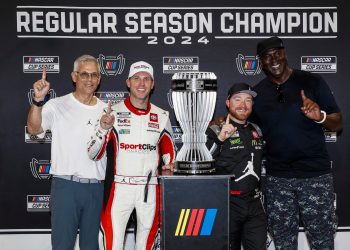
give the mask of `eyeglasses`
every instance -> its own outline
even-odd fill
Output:
[[[283,95],[282,85],[277,85],[276,87],[277,95],[277,99],[279,103],[284,103],[286,102],[285,97],[284,93]]]
[[[88,80],[91,76],[91,80],[96,81],[99,79],[100,79],[100,75],[97,73],[96,72],[90,73],[84,71],[82,72],[76,71],[76,72],[82,80]]]

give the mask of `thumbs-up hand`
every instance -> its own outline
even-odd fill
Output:
[[[101,128],[106,129],[104,130],[109,130],[113,125],[115,120],[115,116],[112,113],[112,105],[110,101],[108,103],[108,107],[106,113],[102,115],[101,119],[100,120],[100,124]]]
[[[319,121],[323,119],[323,116],[321,112],[320,108],[318,104],[314,102],[305,95],[304,90],[301,90],[301,97],[303,104],[303,105],[301,108],[301,110],[307,118],[311,119],[315,121]]]
[[[230,136],[238,129],[231,124],[230,123],[230,115],[228,114],[226,118],[225,124],[223,124],[220,132],[218,136],[218,138],[220,141],[224,141],[230,137]]]
[[[46,67],[44,66],[42,74],[42,78],[34,83],[33,85],[34,93],[34,100],[38,102],[41,101],[43,101],[45,97],[48,93],[50,88],[50,84],[47,80],[46,82]]]

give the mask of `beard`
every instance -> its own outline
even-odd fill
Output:
[[[250,116],[251,112],[251,110],[247,110],[243,112],[238,110],[239,109],[236,109],[231,112],[231,116],[240,121],[246,121],[249,116]]]

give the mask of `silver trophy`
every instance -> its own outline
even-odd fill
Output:
[[[205,144],[207,137],[205,133],[214,112],[216,101],[217,79],[214,73],[210,72],[180,72],[173,75],[172,80],[172,101],[175,114],[183,132],[182,139],[183,144],[176,158],[176,162],[175,173],[182,174],[209,174],[215,172],[214,161],[210,153]]]

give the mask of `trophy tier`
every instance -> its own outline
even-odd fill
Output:
[[[216,91],[217,89],[217,79],[214,73],[210,72],[180,72],[173,75],[172,80],[172,90],[175,91],[189,91],[193,92],[198,91]]]
[[[211,161],[177,161],[175,162],[176,166],[174,170],[175,175],[176,174],[194,174],[192,175],[200,174],[198,175],[205,174],[211,174],[215,173],[215,161],[213,160]]]

